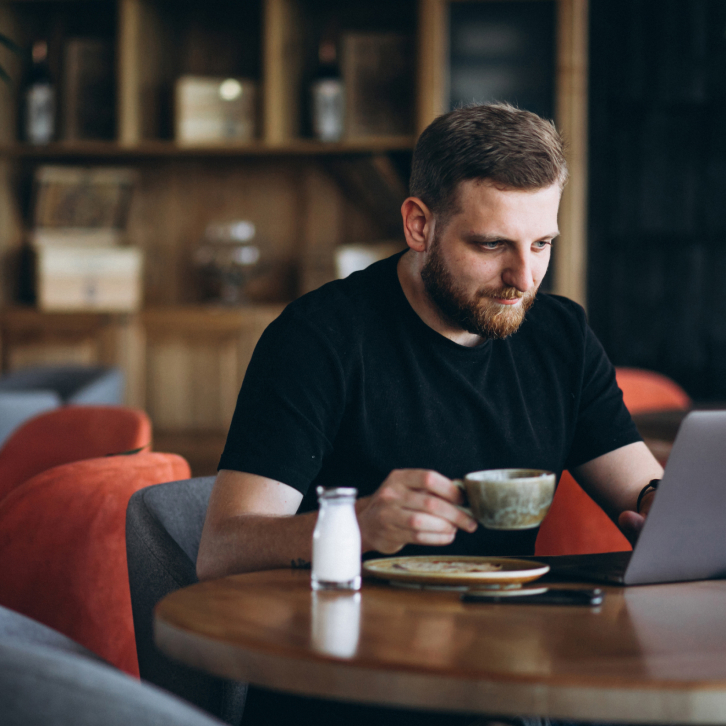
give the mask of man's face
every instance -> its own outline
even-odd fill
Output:
[[[552,240],[558,235],[557,214],[561,193],[558,185],[531,191],[498,189],[489,183],[474,180],[460,183],[458,195],[458,210],[441,229],[434,226],[434,235],[428,247],[421,273],[426,292],[445,320],[455,327],[486,339],[507,337],[519,328],[526,312],[532,305],[549,263]]]

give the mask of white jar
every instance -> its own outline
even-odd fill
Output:
[[[313,549],[311,583],[313,590],[331,589],[336,590],[359,590],[361,585],[361,537],[354,506],[357,493],[355,488],[328,488],[318,487],[317,491],[320,507],[317,521],[313,536]]]

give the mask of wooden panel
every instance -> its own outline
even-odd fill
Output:
[[[587,296],[586,283],[587,261],[587,158],[588,8],[588,0],[558,0],[558,54],[556,122],[567,143],[567,158],[570,174],[570,179],[564,191],[559,214],[560,235],[554,259],[555,271],[554,292],[565,296],[585,306]]]
[[[256,343],[263,330],[280,312],[283,307],[274,305],[245,308],[161,308],[148,310],[143,316],[146,329],[148,378],[147,407],[155,427],[167,432],[197,430],[225,432],[230,423],[240,385]]]
[[[125,401],[127,405],[144,407],[143,335],[138,316],[83,313],[73,314],[44,314],[33,309],[16,308],[4,311],[0,319],[3,348],[3,370],[12,371],[31,366],[67,364],[118,366],[124,373],[126,382]]]
[[[161,85],[172,81],[171,61],[173,45],[166,30],[165,24],[152,4],[144,0],[120,0],[118,23],[118,110],[118,136],[121,146],[133,146],[142,140],[158,137],[161,112]]]
[[[215,475],[219,461],[226,439],[226,432],[214,431],[202,431],[198,430],[190,432],[180,431],[166,431],[155,428],[154,433],[154,450],[178,454],[184,457],[190,465],[193,477]]]
[[[22,343],[14,345],[5,340],[7,360],[7,370],[12,371],[35,366],[70,365],[98,365],[98,351],[96,341],[91,339],[71,341],[71,340],[52,342]]]
[[[334,249],[341,241],[342,212],[343,208],[340,191],[329,176],[317,168],[311,168],[306,171],[303,187],[305,198],[302,226],[304,244],[300,277],[300,292],[306,293],[335,278],[333,259]]]
[[[98,347],[98,362],[102,365],[117,366],[124,371],[125,379],[125,403],[130,406],[144,409],[146,400],[145,339],[145,333],[139,315],[130,315],[124,317],[121,324],[109,325],[102,327],[99,334]]]
[[[150,305],[162,305],[191,303],[200,301],[199,281],[192,264],[193,251],[199,244],[209,222],[226,222],[243,219],[252,221],[257,229],[256,239],[262,248],[263,255],[284,266],[294,264],[299,253],[301,205],[305,191],[301,182],[300,162],[251,159],[241,163],[220,159],[212,165],[191,159],[166,161],[148,165],[142,170],[139,188],[133,203],[129,223],[129,240],[144,249],[146,256],[146,302]],[[284,299],[292,299],[296,290],[288,289],[276,293]]]

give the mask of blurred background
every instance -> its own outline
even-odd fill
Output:
[[[583,303],[595,330],[615,365],[645,368],[669,375],[700,403],[726,401],[726,188],[726,3],[716,0],[380,0],[347,4],[329,0],[5,0],[0,3],[0,64],[8,76],[0,85],[0,358],[4,377],[38,366],[84,366],[121,371],[124,403],[147,411],[154,425],[155,447],[187,456],[196,475],[214,472],[246,365],[262,329],[296,296],[404,247],[399,216],[416,136],[437,114],[471,101],[505,100],[553,119],[566,137],[571,175],[561,210],[561,232],[545,287]]]

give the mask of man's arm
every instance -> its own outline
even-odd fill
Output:
[[[652,479],[661,478],[663,474],[663,469],[643,442],[636,442],[617,449],[575,468],[571,473],[583,488],[606,512],[618,525],[628,539],[634,543],[644,522],[644,518],[652,503],[654,492],[650,492],[643,498],[639,514],[635,511],[639,493]]]
[[[318,512],[295,515],[302,498],[300,492],[285,484],[264,477],[223,469],[218,474],[209,503],[197,560],[197,575],[201,581],[236,573],[306,564],[311,561],[312,537]],[[395,553],[408,543],[445,545],[453,541],[457,528],[474,531],[477,523],[455,507],[462,502],[462,493],[450,480],[435,472],[423,470],[396,470],[390,475],[373,495],[359,499],[356,507],[361,533],[363,551],[376,550],[386,553]]]
[[[200,580],[212,579],[234,573],[275,568],[311,562],[311,539],[316,513],[294,517],[303,495],[292,487],[265,477],[223,469],[218,475],[211,494],[201,538],[197,562],[197,575]]]

